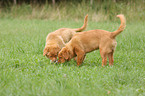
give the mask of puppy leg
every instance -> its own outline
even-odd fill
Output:
[[[77,55],[77,66],[80,66],[84,60],[85,56],[85,54],[83,53],[81,53]]]
[[[113,57],[113,53],[115,52],[112,52],[108,54],[109,62],[109,66],[113,65],[114,60]]]
[[[103,68],[105,64],[106,67],[107,63],[107,57],[108,56],[104,55],[102,57],[102,64]]]
[[[107,55],[105,51],[102,51],[100,48],[100,54],[102,58],[102,65],[104,68],[104,65],[107,65]]]
[[[74,57],[74,60],[77,61],[77,57],[78,56]]]
[[[82,63],[85,57],[85,52],[82,50],[77,48],[75,51],[75,52],[77,56],[77,66],[80,66]]]
[[[77,57],[78,56],[74,57],[74,60],[77,61]],[[85,54],[84,58],[84,60],[86,56]]]

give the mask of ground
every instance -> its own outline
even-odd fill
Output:
[[[108,66],[104,67],[101,66],[101,57],[98,50],[92,52],[87,54],[86,58],[82,66],[78,67],[75,61],[71,61],[63,64],[50,64],[50,60],[43,56],[43,49],[45,45],[45,39],[48,33],[60,28],[64,27],[69,28],[77,28],[82,26],[83,22],[81,21],[76,22],[74,21],[60,21],[38,20],[33,20],[11,19],[1,19],[0,22],[0,96],[36,96],[36,95],[43,96],[97,96],[103,96],[107,95],[116,96],[145,96],[145,56],[144,52],[145,48],[145,22],[127,22],[126,28],[116,39],[118,44],[114,56],[114,66],[112,67]],[[87,30],[96,29],[101,29],[111,31],[111,32],[115,30],[119,27],[120,22],[110,22],[112,21],[104,22],[95,22],[89,21]]]

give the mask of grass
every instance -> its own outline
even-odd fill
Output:
[[[48,59],[42,56],[45,43],[45,39],[48,33],[63,27],[76,28],[82,25],[83,21],[77,21],[79,22],[71,21],[57,21],[45,20],[38,20],[6,19],[1,19],[0,22],[0,95],[3,96],[50,96],[89,96],[87,95],[96,96],[103,96],[107,95],[112,96],[145,96],[145,56],[144,52],[145,48],[145,27],[144,29],[145,22],[132,22],[128,23],[126,28],[117,38],[118,45],[115,52],[114,57],[114,67],[107,66],[103,68],[101,66],[101,58],[98,50],[88,53],[84,62],[81,67],[77,67],[75,61],[71,61],[64,64],[50,64]],[[89,21],[87,30],[96,29],[102,29],[110,31],[116,30],[119,26],[120,23],[118,19],[116,22],[95,22]]]
[[[90,4],[90,0],[82,0],[82,2],[65,2],[63,1],[58,3],[54,6],[50,3],[42,5],[34,4],[28,4],[14,5],[10,4],[9,6],[1,7],[0,8],[0,18],[10,18],[29,19],[38,19],[57,20],[73,20],[77,21],[84,18],[83,16],[87,14],[89,14],[89,19],[92,21],[106,21],[108,20],[115,21],[114,17],[115,15],[123,13],[127,18],[127,20],[128,22],[133,21],[144,21],[145,13],[145,6],[144,8],[145,3],[144,0],[140,0],[136,1],[134,0],[130,0],[126,1],[126,0],[119,1],[116,3],[113,2],[113,0],[103,1],[102,2],[97,0],[98,1],[92,0],[94,1],[92,5]]]

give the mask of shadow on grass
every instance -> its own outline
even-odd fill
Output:
[[[71,66],[69,67],[73,66],[80,67],[84,66],[89,67],[101,66],[101,62],[100,61],[99,63],[100,59],[95,60],[97,61],[88,60],[84,60],[84,62],[79,66],[77,66],[77,62],[76,61],[72,59],[73,60],[63,63],[49,63],[50,65],[63,66]]]
[[[58,67],[63,66],[67,67],[66,66],[72,67],[76,66],[74,67],[84,67],[82,66],[89,67],[102,67],[102,61],[101,57],[94,56],[94,57],[87,56],[83,62],[80,66],[77,66],[77,62],[73,59],[70,60],[72,61],[68,61],[64,63],[50,63],[50,61],[49,59],[45,60],[44,61],[42,65],[46,62],[47,62],[47,64],[52,65],[58,66]],[[109,63],[107,59],[107,63],[106,67],[110,66],[109,65]],[[49,63],[48,63],[48,62],[49,62]]]

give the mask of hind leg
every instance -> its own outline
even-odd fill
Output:
[[[101,49],[100,48],[100,53],[102,60],[102,65],[104,68],[104,65],[107,65],[107,53]]]
[[[112,52],[108,54],[109,62],[109,66],[113,66],[114,58],[113,60],[113,55],[114,51],[112,51]]]

